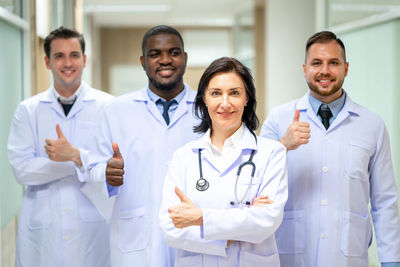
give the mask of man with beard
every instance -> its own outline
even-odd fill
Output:
[[[192,114],[192,109],[195,92],[186,85],[182,79],[186,67],[187,57],[181,35],[173,28],[164,25],[152,28],[143,36],[141,63],[148,77],[148,86],[139,91],[118,97],[106,106],[100,120],[95,142],[90,149],[93,154],[89,156],[89,166],[91,181],[98,183],[98,187],[115,199],[110,224],[111,265],[115,267],[133,266],[144,267],[174,266],[174,251],[165,244],[158,222],[158,213],[162,192],[162,188],[167,169],[166,163],[176,149],[196,137],[192,129],[197,123]],[[94,190],[84,190],[97,206],[102,214],[107,217],[109,202],[94,195]],[[108,184],[108,193],[105,189],[106,179]]]
[[[306,58],[302,68],[310,90],[305,96],[274,109],[262,126],[261,136],[281,141],[287,148],[289,195],[285,208],[284,220],[276,233],[278,249],[282,266],[321,266],[325,267],[336,266],[363,267],[368,265],[368,248],[372,239],[371,216],[374,223],[379,256],[382,266],[400,266],[400,223],[397,203],[398,193],[394,178],[388,134],[382,119],[367,109],[353,102],[342,87],[349,65],[346,61],[345,48],[341,40],[331,32],[323,31],[310,37],[306,46]]]

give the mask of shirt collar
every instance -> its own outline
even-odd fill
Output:
[[[161,99],[162,101],[166,101],[165,99],[161,97],[156,94],[147,86],[147,92],[149,97],[151,101],[155,103],[157,100]],[[184,98],[186,90],[185,91],[185,87],[175,98],[173,98],[174,101],[175,99],[177,103],[181,103],[179,102]],[[172,100],[171,98],[170,102]]]
[[[81,89],[83,85],[82,81],[81,84],[78,89],[74,92],[74,94],[69,97],[64,97],[60,95],[57,91],[53,85],[52,88],[52,89],[55,96],[60,102],[60,103],[67,104],[73,104],[75,100],[76,100],[79,95],[81,91]]]
[[[317,114],[320,106],[322,104],[327,104],[331,110],[333,119],[335,119],[339,113],[342,109],[345,103],[346,99],[346,93],[343,89],[343,93],[342,96],[330,103],[329,104],[322,102],[309,94],[308,93],[308,97],[309,101],[314,113]]]
[[[244,131],[244,125],[242,124],[236,132],[231,136],[224,141],[224,144],[222,149],[223,151],[226,149],[231,148],[236,149],[241,147],[242,139]],[[210,135],[211,131],[209,128],[205,134],[204,134],[199,143],[199,148],[204,148],[214,153],[218,151],[219,153],[220,151],[212,144]]]

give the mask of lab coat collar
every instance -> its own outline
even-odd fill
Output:
[[[242,125],[243,129],[243,133],[239,141],[234,140],[235,146],[238,145],[240,146],[242,151],[246,149],[255,150],[257,150],[257,144],[256,140],[253,135],[247,127],[243,124]],[[208,131],[193,143],[193,148],[192,146],[193,151],[197,151],[199,149],[206,149],[208,148],[210,143],[211,143],[210,136],[210,128]]]
[[[305,112],[308,118],[312,121],[322,130],[329,132],[331,131],[344,121],[348,117],[351,115],[355,115],[358,116],[360,112],[360,107],[352,101],[348,94],[346,96],[345,104],[334,121],[326,131],[321,121],[314,112],[309,101],[309,96],[310,92],[308,91],[303,97],[299,99],[296,105],[296,109],[299,109],[300,113]]]
[[[251,150],[257,150],[257,145],[256,140],[251,132],[242,124],[243,129],[243,133],[238,139],[234,138],[233,142],[238,148],[234,150],[234,152],[230,158],[222,165],[218,165],[214,154],[212,153],[210,145],[211,144],[210,137],[210,131],[207,132],[201,137],[196,141],[193,142],[192,151],[198,154],[198,150],[201,149],[205,152],[202,154],[202,158],[206,160],[213,168],[222,174],[229,170],[233,164],[237,161],[246,150],[249,150],[247,153],[250,153]]]
[[[192,112],[191,108],[189,109],[193,103],[196,94],[185,82],[184,86],[185,94],[182,100],[178,104],[178,106],[174,114],[170,120],[170,124],[167,126],[164,119],[161,114],[157,108],[155,103],[151,100],[147,92],[148,88],[148,85],[144,88],[132,94],[132,101],[144,102],[148,110],[152,115],[159,123],[165,127],[169,128],[173,126],[182,116],[188,112]]]
[[[67,117],[67,119],[71,118],[76,114],[84,107],[85,103],[86,102],[93,101],[95,100],[95,96],[93,92],[89,89],[90,87],[87,83],[82,80],[79,90],[80,90],[79,94]],[[63,110],[60,104],[56,98],[54,93],[53,90],[55,90],[54,85],[51,85],[49,89],[42,94],[40,95],[39,100],[41,102],[47,103],[51,103],[51,106],[60,116],[65,117],[64,111]]]

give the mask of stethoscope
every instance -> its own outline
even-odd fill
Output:
[[[255,150],[253,149],[248,160],[239,165],[236,175],[235,188],[235,200],[237,201],[231,201],[230,203],[231,205],[240,204],[250,205],[251,203],[249,201],[243,202],[246,197],[252,184],[256,169],[256,165],[255,164],[252,160],[255,153]],[[237,193],[237,186],[240,175],[241,172],[243,167],[248,166],[246,165],[250,165],[252,169],[251,174],[250,182],[247,187],[246,191],[241,199],[239,200]],[[206,191],[209,187],[209,183],[203,176],[202,165],[201,154],[201,150],[203,149],[199,149],[198,152],[199,169],[200,177],[197,181],[196,184],[196,189],[199,191]],[[252,133],[255,138],[257,144],[257,139],[254,133],[252,131]]]

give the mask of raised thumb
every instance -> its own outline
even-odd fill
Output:
[[[59,124],[56,125],[56,130],[58,138],[58,139],[63,138],[64,138],[64,136],[60,128]]]
[[[186,202],[187,199],[183,192],[177,187],[175,187],[175,191],[176,195],[180,198],[181,202]]]
[[[117,143],[115,142],[113,142],[112,145],[113,153],[114,151],[113,158],[123,159],[122,158],[122,156],[119,150],[119,147]]]
[[[299,121],[300,113],[298,109],[297,110],[296,108],[294,117],[293,121]]]

